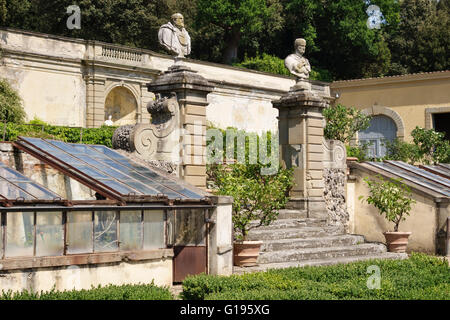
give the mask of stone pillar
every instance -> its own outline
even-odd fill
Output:
[[[105,85],[106,79],[102,77],[92,76],[94,75],[85,75],[86,87],[86,99],[87,103],[86,110],[86,128],[100,127],[104,123],[105,119]]]
[[[294,169],[295,184],[290,193],[289,208],[307,209],[310,217],[327,217],[323,195],[324,184],[323,180],[324,140],[323,133],[324,121],[322,110],[329,105],[328,99],[315,93],[308,81],[299,82],[286,94],[279,99],[272,102],[274,107],[279,110],[280,158],[283,166]]]
[[[147,85],[148,91],[162,96],[160,97],[168,97],[175,93],[179,108],[180,121],[179,119],[180,139],[182,144],[181,157],[182,161],[179,167],[179,176],[189,183],[201,188],[206,188],[206,119],[207,95],[215,89],[205,78],[199,75],[188,67],[183,65],[179,59],[171,68],[153,82]]]
[[[223,275],[227,276],[232,274],[233,264],[233,236],[232,213],[232,208],[233,198],[228,196],[211,196],[210,198],[216,207],[210,211],[210,218],[208,237],[208,273],[212,275]]]

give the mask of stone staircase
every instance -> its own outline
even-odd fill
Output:
[[[263,241],[257,267],[234,267],[234,273],[241,273],[267,270],[273,268],[283,268],[299,266],[309,266],[328,265],[374,259],[402,259],[407,258],[407,254],[388,253],[385,245],[380,243],[367,243],[363,236],[346,234],[343,227],[328,226],[325,219],[315,218],[308,218],[305,210],[285,210],[281,210],[278,219],[269,226],[252,229],[249,234],[248,240],[259,240]]]

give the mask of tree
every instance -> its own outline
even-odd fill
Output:
[[[398,29],[393,33],[388,41],[392,54],[392,59],[395,63],[395,68],[389,73],[394,74],[424,72],[443,70],[450,69],[450,7],[449,0],[412,0],[408,1],[402,1],[400,5],[401,20]]]
[[[324,129],[324,135],[326,139],[338,140],[344,143],[348,143],[358,131],[367,129],[369,126],[371,117],[354,108],[348,108],[340,104],[336,106],[324,109],[323,114],[326,121],[326,125]]]
[[[307,55],[313,65],[330,71],[335,79],[344,79],[383,75],[389,71],[391,56],[385,39],[386,33],[396,26],[398,22],[398,6],[395,0],[366,1],[354,0],[333,1],[329,0],[285,0],[287,19],[286,34],[290,36],[285,39],[291,46],[295,38],[302,37],[307,40]],[[372,29],[367,26],[368,15],[366,11],[370,3],[380,6],[385,22],[381,24],[381,29]],[[287,44],[282,48],[286,48]]]
[[[17,92],[15,91],[5,79],[0,79],[0,121],[5,121],[8,123],[19,123],[24,121],[26,115],[22,105],[21,99]]]
[[[172,14],[178,11],[185,13],[187,26],[192,24],[195,13],[195,2],[187,0],[117,0],[113,1],[95,0],[81,0],[76,3],[81,9],[81,29],[75,29],[71,30],[67,28],[66,22],[70,14],[66,11],[69,6],[74,4],[72,0],[7,0],[5,20],[1,25],[9,27],[59,35],[120,44],[138,47],[164,52],[159,45],[157,36],[159,27],[169,21]],[[0,13],[0,22],[2,21]]]
[[[281,5],[278,0],[245,0],[241,1],[227,0],[197,0],[197,8],[196,25],[199,30],[211,29],[216,35],[221,35],[222,39],[217,39],[223,49],[222,62],[229,64],[238,58],[238,49],[244,42],[247,46],[251,46],[252,38],[257,38],[264,34],[271,34],[275,31],[281,29],[283,20],[280,14],[282,9]],[[257,46],[257,42],[252,44]]]

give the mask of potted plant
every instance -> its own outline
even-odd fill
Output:
[[[385,237],[387,246],[389,252],[398,252],[402,253],[406,251],[409,236],[411,235],[411,232],[399,232],[399,226],[400,222],[405,220],[410,213],[411,209],[411,205],[416,202],[412,198],[412,192],[408,186],[401,182],[401,179],[384,180],[381,176],[377,175],[379,181],[371,180],[366,177],[364,180],[367,184],[371,195],[365,199],[366,202],[373,205],[378,209],[380,214],[385,216],[387,220],[394,223],[394,230],[385,232],[383,233]],[[365,196],[359,196],[360,201]]]
[[[278,210],[284,207],[288,200],[287,194],[293,183],[292,170],[280,168],[275,174],[269,175],[264,175],[261,170],[264,166],[259,164],[251,165],[245,165],[237,163],[228,166],[214,165],[214,180],[218,190],[217,194],[232,196],[234,200],[233,205],[234,251],[234,264],[238,266],[249,266],[256,265],[262,241],[248,241],[249,230],[262,226],[266,226],[278,218]]]

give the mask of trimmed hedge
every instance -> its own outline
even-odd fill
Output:
[[[414,252],[408,260],[372,260],[340,265],[315,267],[302,267],[273,270],[263,272],[240,275],[233,275],[229,277],[200,275],[189,277],[183,282],[183,291],[182,295],[184,299],[201,300],[296,300],[373,299],[439,299],[450,300],[450,271],[448,263],[441,258],[433,257]],[[367,272],[368,266],[377,265],[381,271],[381,289],[369,289],[366,282],[372,274]]]
[[[88,144],[93,144],[104,145],[108,147],[112,147],[112,137],[114,132],[117,127],[103,126],[99,128],[82,128],[47,125],[45,122],[33,121],[27,124],[6,123],[6,132],[4,123],[0,123],[0,139],[3,139],[4,132],[5,133],[5,137],[4,141],[16,141],[18,136],[36,137],[48,139],[53,139],[71,143],[80,143],[81,131],[82,129],[82,139],[81,143]]]
[[[167,287],[156,287],[153,283],[148,285],[121,285],[123,286],[110,285],[103,287],[100,286],[89,290],[76,290],[59,292],[53,290],[49,292],[31,293],[27,291],[17,292],[14,293],[10,291],[4,292],[0,295],[0,300],[171,300],[175,299]]]

